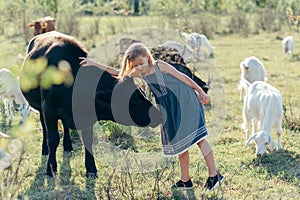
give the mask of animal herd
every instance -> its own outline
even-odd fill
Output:
[[[85,148],[85,159],[86,175],[92,179],[97,178],[97,170],[92,152],[93,132],[93,124],[100,120],[108,120],[125,125],[157,127],[161,122],[161,113],[145,96],[142,90],[135,85],[132,78],[128,78],[121,83],[114,77],[96,67],[81,67],[79,57],[86,57],[89,53],[78,40],[71,36],[55,31],[55,19],[47,16],[27,25],[34,28],[34,36],[28,45],[27,54],[24,60],[20,77],[15,77],[9,70],[4,68],[0,70],[0,88],[9,119],[13,121],[13,112],[14,102],[18,104],[22,123],[29,115],[29,107],[36,109],[39,113],[40,120],[43,130],[42,154],[48,156],[46,175],[51,176],[57,172],[56,152],[59,142],[57,120],[61,120],[64,127],[64,151],[72,151],[72,146],[69,134],[69,129],[81,129]],[[274,87],[267,83],[267,74],[263,63],[253,55],[240,62],[241,77],[239,85],[241,102],[243,98],[243,91],[246,91],[242,114],[244,122],[242,126],[246,134],[246,146],[253,140],[256,145],[256,154],[260,156],[265,153],[267,145],[271,143],[271,150],[275,145],[270,132],[275,125],[278,138],[277,143],[277,148],[282,149],[280,138],[282,131],[282,117],[283,113],[281,92]],[[30,76],[31,69],[35,67],[35,62],[40,58],[46,58],[48,66],[55,66],[59,70],[60,61],[68,61],[70,68],[68,69],[74,78],[73,84],[69,86],[64,84],[54,85],[49,88],[44,88],[40,85],[27,88],[22,84],[26,78]],[[167,41],[158,48],[175,50],[181,59],[188,61],[196,57],[198,61],[204,61],[206,57],[204,47],[208,48],[210,57],[214,55],[214,47],[210,45],[206,36],[196,33],[181,33],[185,40],[185,46],[172,41]],[[282,40],[282,47],[285,55],[292,55],[294,44],[293,38],[289,36]],[[123,38],[120,42],[120,53],[124,53],[127,46],[134,42],[141,41],[128,38]],[[194,74],[183,64],[172,63],[174,67],[193,78]],[[210,86],[200,79],[198,84],[207,91]],[[252,136],[248,135],[252,126]],[[39,78],[43,75],[41,71]],[[122,101],[118,100],[122,96]]]

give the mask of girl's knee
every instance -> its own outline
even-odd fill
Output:
[[[204,139],[200,141],[196,144],[199,146],[200,148],[204,142],[207,142],[206,139]]]
[[[180,158],[187,155],[188,153],[188,151],[186,151],[178,155],[179,157]]]
[[[204,157],[208,155],[208,154],[212,152],[212,149],[210,145],[206,140],[202,140],[202,141],[198,143],[199,146],[202,153]]]

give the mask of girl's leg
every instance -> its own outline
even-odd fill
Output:
[[[179,155],[179,159],[181,172],[181,179],[183,182],[187,182],[190,178],[189,173],[189,155],[188,151],[185,152]]]
[[[208,168],[209,177],[214,177],[217,173],[216,166],[215,164],[213,152],[210,145],[206,139],[203,139],[197,144],[199,147],[201,151],[206,162],[206,164]]]

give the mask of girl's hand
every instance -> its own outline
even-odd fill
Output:
[[[140,71],[138,70],[136,69],[138,68],[134,68],[132,69],[128,72],[128,76],[131,77],[137,77],[141,78],[142,76]]]
[[[95,63],[91,58],[81,57],[80,57],[78,58],[83,60],[80,62],[81,67],[82,66],[95,66],[96,65],[96,61]]]
[[[210,99],[210,98],[207,94],[203,92],[203,93],[198,95],[198,98],[202,104],[205,104],[209,103]]]

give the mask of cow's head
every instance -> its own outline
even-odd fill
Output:
[[[28,26],[33,28],[34,30],[34,36],[51,31],[55,30],[55,19],[51,17],[47,16],[39,19],[33,22],[28,23]]]
[[[119,82],[115,87],[112,94],[111,103],[112,113],[115,121],[121,124],[126,125],[148,126],[155,127],[159,125],[162,121],[162,116],[160,111],[155,107],[153,105],[145,96],[144,92],[139,88],[135,84],[132,78],[127,77],[122,81]]]

